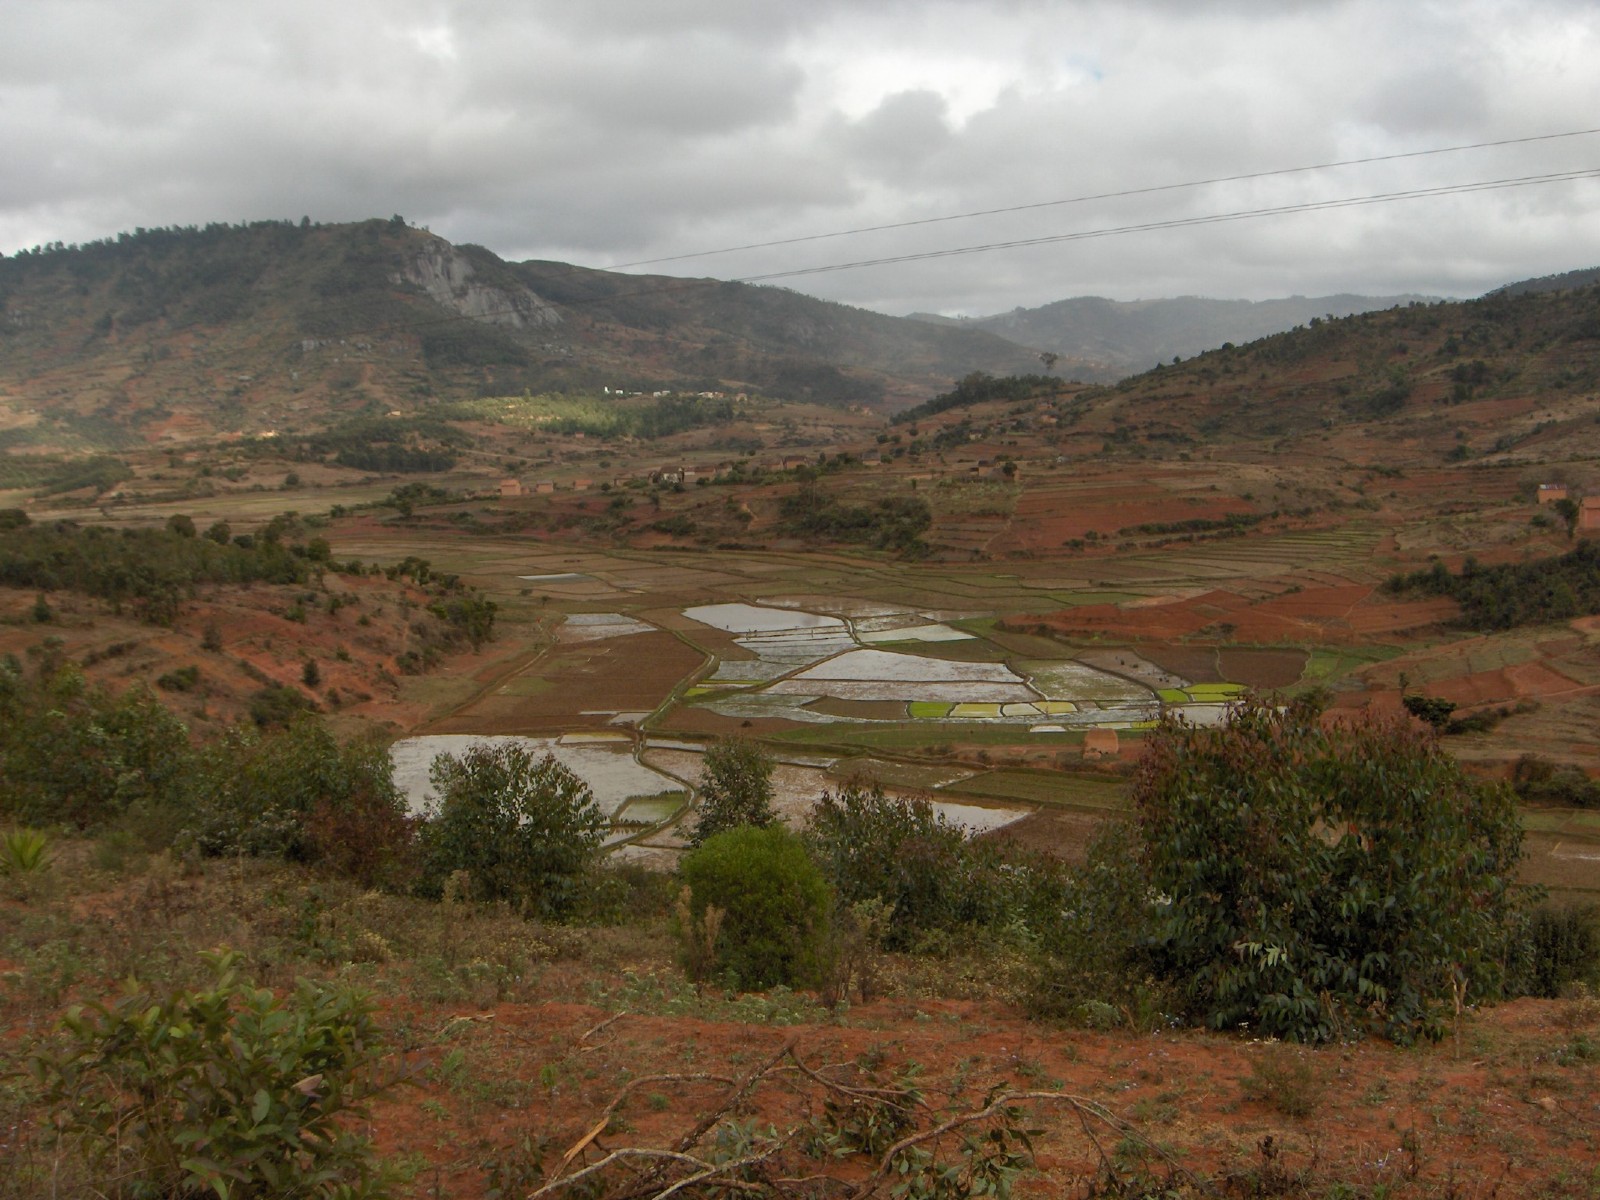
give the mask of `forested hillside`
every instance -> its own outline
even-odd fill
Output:
[[[396,218],[345,225],[281,222],[140,230],[80,246],[52,245],[0,259],[0,447],[112,448],[233,432],[315,428],[334,418],[423,410],[441,401],[531,391],[746,391],[832,405],[894,406],[937,389],[971,370],[1013,371],[1034,361],[1030,352],[980,331],[939,329],[770,288],[703,280],[619,275],[550,263],[508,264],[483,247],[454,245]]]

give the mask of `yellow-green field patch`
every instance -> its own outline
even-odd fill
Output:
[[[985,702],[963,702],[954,704],[949,711],[949,716],[956,719],[994,719],[1000,717],[1003,705],[999,703]]]

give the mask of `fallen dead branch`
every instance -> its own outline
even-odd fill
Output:
[[[796,1198],[826,1195],[842,1200],[870,1200],[892,1183],[896,1195],[942,1200],[1007,1191],[1011,1180],[1032,1167],[1034,1129],[1027,1128],[1025,1106],[1061,1106],[1070,1111],[1099,1161],[1101,1175],[1114,1182],[1121,1177],[1098,1137],[1101,1132],[1138,1143],[1165,1163],[1173,1179],[1182,1179],[1192,1193],[1210,1193],[1208,1185],[1101,1105],[1086,1097],[1058,1091],[991,1089],[976,1107],[953,1095],[940,1111],[904,1079],[843,1081],[805,1063],[792,1040],[738,1079],[706,1074],[656,1075],[630,1080],[611,1099],[585,1133],[574,1142],[530,1200],[541,1200],[583,1183],[583,1195],[601,1200],[663,1200],[675,1196],[727,1196],[737,1193]],[[718,1100],[668,1146],[626,1146],[607,1149],[599,1140],[629,1096],[641,1086],[725,1084]],[[757,1110],[758,1093],[768,1084],[778,1084],[800,1096],[808,1117],[784,1130],[738,1119]],[[593,1150],[601,1156],[572,1170]]]

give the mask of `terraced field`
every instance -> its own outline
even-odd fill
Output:
[[[1402,671],[1411,687],[1473,706],[1515,709],[1492,732],[1451,739],[1461,757],[1497,770],[1524,752],[1600,769],[1600,622],[1486,637],[1453,631],[1448,600],[1396,601],[1373,591],[1396,567],[1396,526],[1359,512],[1344,527],[1254,531],[1243,537],[1069,552],[1041,560],[905,563],[831,552],[733,551],[689,555],[626,549],[554,549],[511,538],[429,540],[363,525],[339,551],[383,560],[414,552],[484,588],[501,605],[506,634],[528,642],[496,649],[515,670],[497,681],[490,667],[468,703],[434,719],[434,731],[557,734],[587,727],[702,740],[739,733],[782,747],[869,756],[907,771],[972,769],[978,757],[1048,766],[1049,789],[1071,789],[1086,728],[1111,726],[1134,756],[1140,729],[1165,710],[1197,722],[1217,720],[1241,688],[1331,687],[1336,710],[1397,712]],[[693,610],[740,605],[779,613],[772,628],[719,627],[697,619]],[[842,672],[828,663],[868,652],[873,670]],[[951,516],[986,529],[1000,518]],[[406,682],[421,697],[434,684]],[[1028,510],[1030,486],[1012,519]]]

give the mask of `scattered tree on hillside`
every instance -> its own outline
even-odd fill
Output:
[[[1432,697],[1420,694],[1407,694],[1402,697],[1402,703],[1406,711],[1435,729],[1442,730],[1448,726],[1452,715],[1457,707],[1457,703],[1438,697]]]
[[[432,895],[442,894],[449,876],[464,871],[470,881],[467,895],[476,900],[506,900],[544,918],[569,914],[578,900],[581,884],[596,860],[607,824],[587,784],[551,755],[538,758],[518,743],[476,744],[459,757],[443,754],[434,759],[429,775],[437,794],[437,807],[423,828],[423,891]]]
[[[876,548],[896,550],[905,555],[915,557],[927,551],[922,535],[932,526],[932,512],[925,500],[915,496],[891,496],[880,498],[872,505],[851,505],[836,500],[817,482],[808,482],[780,502],[781,525],[786,531],[806,536],[871,545]]]
[[[773,790],[771,779],[774,766],[772,759],[757,743],[744,739],[731,739],[716,743],[704,755],[698,821],[691,835],[691,844],[698,846],[717,834],[741,826],[767,827],[778,819],[772,806]]]
[[[1562,497],[1554,502],[1552,506],[1557,515],[1561,517],[1565,523],[1569,539],[1574,536],[1580,512],[1578,504],[1570,498]]]
[[[1484,567],[1469,555],[1458,574],[1452,574],[1442,562],[1436,561],[1429,570],[1392,576],[1383,587],[1392,594],[1411,592],[1451,597],[1460,603],[1462,624],[1477,630],[1504,630],[1527,624],[1566,620],[1576,616],[1600,612],[1600,542],[1585,539],[1563,556]]]
[[[995,400],[1018,401],[1045,394],[1054,395],[1059,393],[1061,381],[1050,375],[1020,375],[996,377],[977,370],[965,376],[948,392],[940,394],[921,404],[895,414],[891,419],[896,424],[911,422],[957,407]]]

